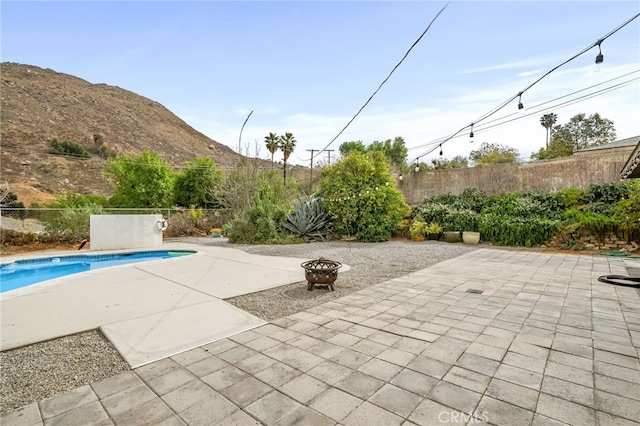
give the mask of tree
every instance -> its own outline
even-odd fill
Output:
[[[274,160],[274,156],[279,147],[279,141],[278,137],[275,133],[271,132],[270,132],[268,136],[265,137],[265,141],[267,150],[271,153],[272,164],[273,166]]]
[[[115,159],[109,161],[104,171],[113,181],[116,187],[110,203],[116,207],[143,208],[157,208],[170,207],[173,202],[173,184],[174,174],[168,163],[162,160],[156,152],[143,151],[139,156],[127,154],[118,155]]]
[[[508,147],[497,144],[483,142],[478,150],[471,151],[469,158],[474,162],[476,166],[483,166],[488,164],[501,163],[515,163],[518,161],[519,153],[515,148]]]
[[[551,137],[551,131],[557,120],[557,115],[554,113],[549,113],[542,116],[540,120],[540,124],[546,129],[546,142],[545,147],[548,148]]]
[[[339,151],[342,157],[346,157],[348,155],[353,152],[357,152],[364,153],[368,150],[362,141],[349,141],[347,142],[343,142],[339,147]]]
[[[385,241],[389,239],[398,228],[399,223],[410,212],[410,208],[405,202],[402,192],[395,188],[390,172],[388,161],[382,152],[372,152],[364,154],[358,152],[354,152],[333,165],[323,169],[321,179],[321,189],[320,194],[326,203],[328,210],[334,217],[334,226],[337,232],[343,235],[352,235],[362,241],[368,242]]]
[[[587,118],[583,112],[571,118],[568,124],[563,126],[571,135],[574,146],[576,150],[608,143],[615,141],[616,137],[615,127],[614,129],[613,121],[602,117],[597,112]]]
[[[353,152],[365,153],[370,152],[383,152],[387,158],[387,161],[401,170],[406,163],[407,154],[408,150],[402,137],[398,136],[392,140],[388,139],[384,141],[375,141],[366,147],[362,141],[355,141],[345,142],[340,145],[339,150],[343,158]]]
[[[176,205],[185,207],[196,206],[194,207],[210,208],[215,207],[215,201],[211,196],[221,184],[223,179],[223,174],[212,159],[204,157],[200,157],[191,162],[185,162],[183,170],[175,176],[174,185],[174,200]]]
[[[384,153],[390,163],[398,168],[402,168],[406,161],[408,151],[405,145],[405,142],[403,138],[398,136],[393,139],[395,140],[388,139],[384,141],[375,141],[367,148],[367,152],[371,152],[380,151]]]
[[[534,160],[547,160],[555,158],[565,157],[573,155],[574,146],[572,140],[571,135],[568,130],[565,129],[561,126],[555,126],[552,139],[547,148],[542,148],[536,153],[532,153],[531,158]]]
[[[567,124],[554,126],[551,135],[551,141],[546,149],[542,148],[536,153],[532,154],[531,159],[542,160],[570,156],[577,150],[612,142],[616,139],[616,133],[613,125],[613,121],[603,118],[597,113],[587,117],[582,113],[571,118]]]
[[[286,169],[287,161],[290,155],[294,150],[297,142],[294,137],[292,133],[286,132],[284,135],[279,137],[279,148],[283,151],[284,163],[284,180],[286,183]]]

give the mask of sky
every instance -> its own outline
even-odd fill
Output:
[[[0,1],[1,27],[0,60],[48,68],[96,83],[118,86],[161,103],[193,128],[241,153],[270,159],[263,140],[271,131],[279,135],[291,132],[298,143],[288,162],[308,166],[312,150],[335,150],[315,153],[314,164],[335,161],[341,142],[361,140],[366,144],[402,136],[409,150],[408,163],[465,156],[485,142],[516,148],[523,162],[545,145],[546,131],[539,121],[543,114],[553,112],[558,116],[557,124],[566,124],[576,113],[595,114],[613,120],[619,139],[640,135],[640,17],[601,42],[604,63],[596,65],[597,46],[527,88],[547,72],[597,42],[625,22],[640,13],[639,1],[453,1],[296,1],[177,1],[68,1]],[[342,134],[344,128],[399,62],[397,69]],[[428,31],[401,62],[405,55],[445,4],[445,8]],[[477,120],[513,98],[517,97],[484,121]],[[521,91],[524,110],[517,110],[518,96]],[[474,142],[469,139],[470,124],[474,122]]]

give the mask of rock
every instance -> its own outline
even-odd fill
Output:
[[[214,150],[215,148],[216,147],[212,144],[209,144],[208,147],[210,150]]]
[[[26,166],[26,165],[30,165],[32,163],[28,160],[23,160],[21,163],[21,165]]]
[[[589,243],[590,244],[585,244],[584,247],[585,250],[596,250],[596,248],[595,244]]]

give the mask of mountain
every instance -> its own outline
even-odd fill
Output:
[[[8,183],[10,190],[18,195],[18,200],[26,204],[51,200],[54,194],[62,194],[68,190],[109,196],[114,186],[106,179],[103,170],[109,159],[100,156],[94,142],[94,134],[100,134],[103,139],[107,157],[122,153],[138,154],[144,150],[158,152],[163,159],[173,165],[180,165],[197,157],[211,157],[222,169],[231,166],[243,157],[230,148],[211,139],[191,127],[159,103],[121,88],[104,84],[93,84],[73,76],[33,66],[6,62],[0,64],[1,83],[0,92],[0,184]],[[50,145],[54,138],[61,142],[66,141],[77,143],[91,153],[91,159],[77,159],[57,155]]]

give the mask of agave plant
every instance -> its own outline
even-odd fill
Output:
[[[295,200],[293,203],[293,210],[287,214],[286,219],[283,226],[297,236],[308,241],[323,241],[332,231],[331,214],[322,206],[321,199],[311,195],[307,200]]]

